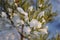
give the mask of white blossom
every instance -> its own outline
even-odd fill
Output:
[[[33,10],[33,6],[29,6],[31,7],[27,8],[31,11]]]
[[[23,12],[24,15],[27,16],[28,16],[28,13],[27,12]]]
[[[17,7],[17,10],[22,13],[24,13],[24,11],[21,7]]]
[[[18,3],[17,5],[16,0],[14,0],[16,8],[18,5]]]
[[[42,23],[40,22],[38,22],[38,24],[37,28],[41,28],[42,27]]]
[[[25,16],[25,21],[28,21],[29,17],[28,19],[28,16]]]
[[[42,7],[42,4],[39,4],[39,7]]]
[[[11,6],[14,2],[14,0],[8,0],[8,2]]]
[[[7,11],[12,12],[12,9],[10,8],[7,9],[9,10]]]
[[[15,22],[19,23],[17,22],[20,22],[19,16],[15,13],[14,12],[14,17],[12,18],[16,21]]]
[[[48,34],[48,26],[44,27],[46,28],[40,29],[40,31],[45,33]]]
[[[23,29],[26,34],[30,34],[31,29],[29,28],[31,27],[28,27],[24,26],[24,29]]]
[[[17,19],[16,22],[19,23],[20,23],[20,19]]]
[[[24,21],[22,20],[19,21],[21,22],[19,23],[24,24]]]
[[[30,23],[30,27],[34,27],[38,26],[38,21],[36,19],[32,19]]]
[[[47,21],[43,18],[42,17],[42,22],[46,22]]]
[[[38,35],[38,32],[36,31],[32,32],[36,35]]]
[[[12,19],[15,25],[18,26],[20,23],[20,17],[15,13],[14,12],[14,17]]]
[[[15,25],[18,26],[21,24],[24,24],[24,21],[20,19],[21,18],[17,15],[19,14],[14,13],[14,17],[12,19]]]
[[[37,28],[41,28],[42,27],[42,23],[35,19],[32,19],[30,23],[30,27],[34,27],[34,29]]]
[[[45,11],[43,11],[39,13],[38,16],[38,17],[42,18],[40,17],[44,16]]]
[[[7,17],[6,13],[4,12],[3,11],[1,16],[3,17]]]
[[[28,15],[28,13],[24,11],[21,7],[17,7],[17,9],[18,11],[26,16]]]
[[[45,33],[48,34],[47,29],[43,28],[45,29],[40,29],[40,31]]]

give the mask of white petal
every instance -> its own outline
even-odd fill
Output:
[[[38,35],[38,32],[36,31],[32,32],[36,35]]]
[[[11,6],[13,4],[14,0],[8,0],[8,2]]]
[[[34,27],[38,26],[38,21],[36,19],[32,19],[30,23],[30,27]]]
[[[45,11],[40,12],[38,15],[41,19],[42,16],[44,16]]]
[[[15,12],[14,14],[14,18],[13,16],[12,20],[16,26],[19,24],[20,24],[20,18]]]
[[[5,12],[2,12],[2,17],[7,17],[7,16]]]
[[[12,9],[10,8],[7,9],[9,10],[7,11],[12,12]]]
[[[31,29],[28,27],[24,27],[24,32],[26,32],[26,34],[30,34]]]
[[[17,7],[17,9],[18,11],[26,16],[29,14],[27,12],[23,12],[25,11],[20,7]]]
[[[39,7],[42,7],[42,4],[40,4]]]
[[[39,22],[37,28],[41,28],[42,27],[42,23]]]
[[[24,11],[21,7],[17,7],[17,10],[22,13],[24,13]]]
[[[24,15],[27,16],[28,16],[28,13],[27,12],[23,12]]]
[[[42,22],[46,22],[44,18],[42,18]]]
[[[47,29],[43,28],[45,29],[40,29],[40,31],[45,33],[48,34]]]
[[[27,8],[31,11],[33,10],[33,6],[29,6],[31,7]]]
[[[21,22],[19,23],[24,24],[24,21],[22,20],[19,21]]]
[[[16,2],[15,5],[16,6],[18,6]]]
[[[29,17],[28,19],[28,16],[25,16],[25,21],[28,21]]]
[[[16,22],[19,23],[20,23],[20,19],[17,19]]]

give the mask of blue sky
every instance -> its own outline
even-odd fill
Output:
[[[57,11],[58,12],[58,16],[55,17],[53,22],[49,23],[46,24],[50,27],[48,27],[48,32],[49,30],[50,34],[49,38],[53,36],[53,34],[56,35],[56,32],[60,33],[60,0],[50,0],[52,4],[53,8],[52,9],[53,11]]]
[[[54,21],[52,23],[48,23],[49,27],[50,25],[49,30],[54,31],[58,30],[59,32],[60,28],[60,15],[56,16]],[[51,0],[51,2],[53,6],[53,11],[58,11],[58,14],[60,14],[60,0]]]
[[[51,0],[51,2],[53,6],[53,11],[57,11],[56,10],[60,12],[60,0]]]

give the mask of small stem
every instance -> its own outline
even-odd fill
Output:
[[[24,24],[22,24],[22,28],[21,31],[22,35],[21,36],[21,40],[23,40],[24,37],[23,36],[22,37],[23,33]]]

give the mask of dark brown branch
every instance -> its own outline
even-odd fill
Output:
[[[24,24],[22,24],[21,33],[22,33],[21,38],[21,40],[23,40],[23,35],[22,37],[23,33]]]

